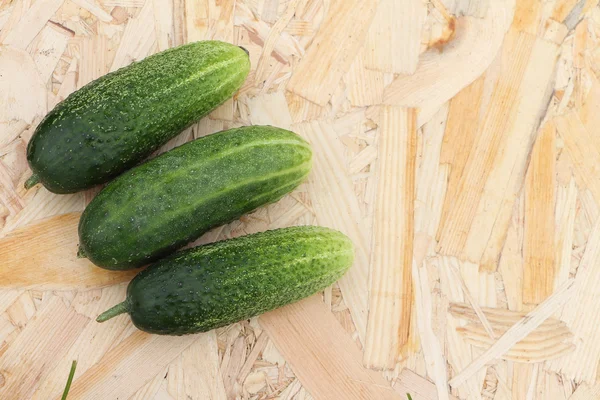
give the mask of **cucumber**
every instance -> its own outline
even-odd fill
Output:
[[[229,98],[240,88],[249,72],[250,64],[247,52],[238,46],[218,41],[201,41],[167,50],[103,76],[73,93],[60,103],[41,121],[28,144],[27,159],[33,174],[24,185],[27,189],[40,182],[50,191],[56,193],[73,193],[104,183],[140,162],[161,145],[201,118]]]
[[[93,199],[83,212],[79,225],[80,253],[97,265],[106,269],[123,270],[141,266],[167,255],[216,226],[230,222],[263,205],[274,202],[295,188],[307,177],[312,165],[312,152],[308,143],[293,132],[269,126],[250,126],[219,132],[182,145],[128,171],[111,182]]]
[[[129,313],[134,325],[139,329],[153,334],[180,335],[207,331],[252,317],[307,297],[332,284],[344,274],[353,262],[354,250],[350,239],[338,231],[316,226],[300,226],[269,231],[214,243],[178,252],[152,265],[138,274],[129,284],[125,301],[104,312],[96,319],[100,323],[122,313]]]

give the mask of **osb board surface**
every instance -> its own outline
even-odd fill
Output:
[[[599,360],[600,246],[600,140],[597,133],[600,98],[600,10],[595,0],[0,0],[0,399],[51,399],[60,397],[72,359],[78,361],[71,399],[404,399],[409,392],[413,399],[600,399]],[[26,192],[22,186],[29,173],[25,157],[26,145],[41,118],[60,101],[87,82],[158,51],[188,42],[218,38],[249,49],[253,70],[237,96],[163,147],[161,152],[192,139],[230,127],[252,124],[272,124],[293,130],[313,143],[315,166],[308,181],[286,198],[198,239],[202,243],[290,225],[319,224],[339,229],[351,237],[356,247],[356,263],[341,281],[311,299],[213,332],[177,338],[148,335],[136,330],[125,315],[101,325],[93,320],[100,311],[123,299],[130,274],[107,273],[76,257],[78,215],[99,189],[59,197],[38,186]]]

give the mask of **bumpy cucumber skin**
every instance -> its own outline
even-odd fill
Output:
[[[306,178],[312,167],[312,152],[308,143],[293,132],[269,126],[249,126],[216,133],[182,145],[128,171],[108,184],[85,209],[79,224],[80,249],[95,264],[107,269],[121,270],[139,267],[167,255],[216,226],[230,222],[263,205],[274,202],[295,188]]]
[[[341,277],[353,263],[354,249],[350,239],[338,231],[316,226],[300,226],[269,231],[201,246],[176,253],[152,265],[138,274],[130,283],[127,290],[127,307],[134,325],[141,330],[155,334],[180,335],[207,331],[255,316],[309,296],[329,286]]]
[[[153,151],[229,98],[241,87],[250,69],[249,57],[243,48],[217,41],[201,41],[167,50],[103,76],[73,93],[50,112],[40,123],[27,147],[27,159],[31,168],[47,189],[55,193],[73,193],[104,183],[140,162]]]

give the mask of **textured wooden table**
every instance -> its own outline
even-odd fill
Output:
[[[288,400],[405,399],[408,392],[416,400],[451,399],[600,399],[599,365],[600,357],[600,135],[600,8],[595,0],[0,0],[0,399],[59,399],[73,359],[79,362],[69,399],[276,399]],[[125,315],[102,325],[93,320],[100,311],[123,299],[130,273],[110,273],[76,258],[78,215],[98,190],[59,197],[38,186],[26,192],[22,186],[29,173],[25,156],[26,144],[43,115],[71,92],[94,79],[155,52],[205,38],[241,44],[251,52],[252,72],[242,90],[232,99],[160,150],[233,126],[268,123],[293,130],[314,144],[315,168],[307,182],[283,200],[201,237],[200,243],[296,224],[317,224],[338,228],[356,243],[356,264],[340,282],[313,298],[210,333],[181,337],[152,336],[136,330]]]

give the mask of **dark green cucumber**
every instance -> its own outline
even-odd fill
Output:
[[[139,273],[128,285],[126,300],[100,315],[96,321],[102,322],[122,313],[129,313],[135,326],[144,331],[157,334],[180,335],[206,331],[246,319],[307,297],[332,284],[344,274],[353,262],[354,250],[350,239],[338,231],[316,226],[300,226],[269,231],[223,241],[181,251],[161,260]]]
[[[55,107],[39,124],[27,147],[27,159],[34,174],[26,183],[27,189],[38,182],[54,193],[73,193],[104,183],[140,162],[161,145],[204,116],[233,95],[242,85],[250,69],[249,57],[244,49],[227,43],[216,41],[201,41],[167,50],[103,76],[73,93]]]
[[[312,165],[312,152],[307,142],[293,132],[269,126],[252,126],[228,130],[204,137],[180,146],[128,171],[108,184],[84,210],[79,225],[80,252],[97,265],[109,269],[123,270],[142,266],[174,251],[216,226],[230,222],[263,205],[274,202],[295,188],[307,177]]]

